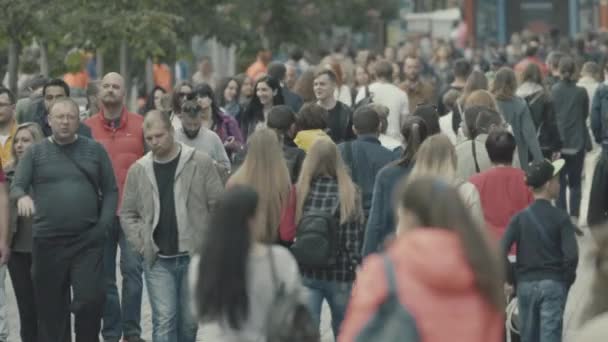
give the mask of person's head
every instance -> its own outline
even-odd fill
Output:
[[[149,111],[145,116],[143,126],[144,138],[153,155],[159,159],[163,159],[169,156],[172,152],[175,144],[174,133],[174,129],[168,116],[157,110]]]
[[[485,107],[479,106],[473,106],[475,107],[470,107],[465,110],[462,116],[463,118],[461,125],[464,134],[467,138],[471,140],[475,138],[478,134],[476,127],[477,120],[481,111],[485,110]]]
[[[266,49],[261,49],[260,51],[259,49],[257,56],[257,60],[261,62],[265,65],[268,65],[270,62],[272,58],[272,52]]]
[[[273,107],[269,112],[267,118],[267,127],[276,131],[277,133],[282,138],[286,136],[292,139],[294,134],[295,129],[296,115],[290,107],[285,105],[279,105]]]
[[[224,106],[227,104],[235,102],[239,103],[240,93],[240,85],[238,80],[234,77],[226,77],[221,80],[216,88],[217,92],[217,101],[219,106]]]
[[[382,59],[375,64],[375,75],[377,79],[382,80],[386,82],[392,82],[393,68],[391,63]]]
[[[213,67],[211,61],[211,59],[207,56],[203,56],[199,64],[199,69],[202,74],[207,75],[211,74],[213,71]]]
[[[363,87],[363,86],[367,86],[370,82],[370,76],[365,67],[360,65],[356,67],[355,72],[355,76],[356,86]]]
[[[566,56],[560,60],[559,67],[560,78],[565,81],[575,81],[576,79],[576,64],[573,58]]]
[[[445,108],[447,108],[448,112],[450,111],[454,111],[454,108],[458,107],[457,106],[457,102],[460,96],[461,96],[461,92],[455,89],[449,89],[444,95],[442,99],[442,102]]]
[[[335,61],[333,61],[325,67],[327,68],[325,69],[331,70],[334,74],[336,79],[336,83],[335,81],[337,87],[341,87],[345,82],[345,76],[341,64]]]
[[[483,72],[474,69],[468,77],[462,92],[462,100],[466,99],[471,93],[477,90],[488,90],[488,82],[487,78]]]
[[[424,120],[429,131],[429,135],[439,134],[441,130],[439,123],[439,116],[436,105],[418,105],[412,115],[419,117]]]
[[[101,82],[99,81],[90,81],[87,85],[86,91],[87,103],[87,109],[89,110],[90,114],[94,114],[99,112],[100,106],[100,102],[99,97]]]
[[[346,165],[343,160],[337,147],[331,139],[327,138],[322,138],[316,140],[308,151],[302,167],[296,187],[297,191],[296,218],[296,222],[301,219],[305,201],[308,195],[312,181],[319,177],[330,177],[337,180],[340,203],[340,223],[342,224],[350,221],[354,219],[361,219],[361,214],[357,207],[357,188],[353,183]]]
[[[254,90],[254,102],[256,98],[262,106],[271,106],[280,104],[284,104],[284,101],[282,93],[280,84],[278,80],[270,76],[263,76],[256,82]]]
[[[315,76],[313,85],[313,89],[317,100],[321,101],[325,101],[334,97],[334,92],[337,85],[337,81],[335,73],[332,70],[325,69],[318,72]]]
[[[584,63],[581,70],[581,76],[584,76],[592,78],[597,81],[601,80],[600,79],[600,69],[599,65],[595,62],[591,61]]]
[[[186,101],[182,106],[180,119],[183,132],[189,139],[193,139],[197,137],[199,133],[203,123],[203,110],[198,102],[194,101]]]
[[[253,95],[253,89],[254,83],[252,79],[246,74],[241,74],[236,76],[237,81],[240,85],[240,94],[244,97],[250,99]]]
[[[406,79],[413,82],[418,81],[420,76],[421,70],[421,64],[420,60],[418,56],[408,56],[405,60],[403,66],[403,71]]]
[[[314,91],[314,85],[315,71],[311,67],[301,74],[296,83],[294,88],[294,92],[301,97],[304,102],[308,102],[313,101],[316,99]]]
[[[302,107],[296,115],[296,126],[298,131],[303,130],[309,130],[318,129],[325,130],[328,125],[328,112],[326,109],[315,103],[306,103]]]
[[[285,79],[285,86],[289,89],[293,90],[297,81],[298,75],[298,71],[297,67],[293,64],[288,62],[289,63],[285,63],[286,70]]]
[[[362,106],[357,109],[353,114],[353,131],[357,136],[362,135],[373,135],[378,136],[381,130],[381,126],[380,117],[375,109],[371,106]]]
[[[539,66],[535,63],[528,63],[521,76],[521,82],[523,83],[528,82],[540,85],[544,84],[543,83],[543,78],[542,73]]]
[[[450,46],[447,44],[440,44],[435,50],[434,55],[434,59],[438,61],[446,61],[450,59],[452,53],[451,50]]]
[[[516,146],[515,138],[508,130],[493,130],[488,136],[485,144],[488,155],[491,162],[496,165],[511,165],[513,161],[514,153]]]
[[[531,162],[528,169],[526,172],[526,183],[532,190],[535,196],[536,197],[540,197],[551,200],[559,198],[560,186],[559,174],[565,163],[562,158],[552,162],[546,159],[543,160]]]
[[[488,134],[494,130],[500,130],[509,128],[501,114],[499,112],[489,108],[483,107],[472,107],[466,110],[475,109],[479,110],[475,117],[474,128],[474,135],[476,136],[480,134]]]
[[[61,98],[70,97],[70,89],[68,85],[61,79],[52,79],[44,85],[42,94],[43,96],[45,107],[48,113],[50,110],[51,104],[56,100]]]
[[[424,120],[416,116],[409,116],[404,119],[401,128],[401,133],[404,143],[404,149],[401,157],[397,162],[398,165],[406,166],[410,166],[414,160],[422,142],[429,136],[429,131]]]
[[[101,81],[100,99],[102,104],[106,107],[113,107],[122,106],[124,101],[125,93],[125,86],[123,77],[119,74],[114,72],[110,72],[103,77]],[[160,101],[160,95],[159,98]]]
[[[280,62],[273,62],[268,65],[268,67],[267,72],[270,77],[272,77],[280,82],[284,82],[286,75],[286,68],[284,64]]]
[[[15,105],[15,98],[12,92],[8,89],[4,87],[0,87],[0,125],[5,125],[10,123],[14,121]]]
[[[525,51],[525,56],[528,57],[535,57],[538,53],[538,43],[534,44],[532,42],[528,44]]]
[[[254,188],[244,185],[235,185],[224,192],[216,205],[209,222],[209,228],[206,232],[202,245],[195,293],[197,313],[201,319],[213,321],[225,319],[233,329],[238,329],[247,318],[249,311],[249,296],[247,292],[248,278],[247,274],[255,219],[260,199]]]
[[[15,164],[19,161],[27,149],[34,144],[44,139],[44,135],[40,127],[37,123],[27,122],[22,124],[18,125],[12,139],[11,155]]]
[[[465,83],[472,70],[472,68],[471,63],[467,60],[463,58],[456,60],[453,65],[453,71],[455,80]]]
[[[396,57],[396,53],[395,48],[391,46],[387,46],[384,50],[384,58],[389,61],[395,61]]]
[[[513,98],[515,94],[517,87],[517,83],[516,76],[514,72],[511,68],[507,67],[503,67],[498,70],[492,83],[491,91],[497,100],[509,100]]]
[[[181,81],[174,89],[172,101],[172,110],[176,113],[180,113],[182,104],[186,101],[194,99],[193,89],[193,85],[188,81]]]
[[[562,52],[557,51],[553,51],[548,54],[548,55],[546,59],[546,64],[549,68],[552,73],[554,74],[559,73],[559,64],[561,59],[565,56]]]
[[[242,165],[231,177],[228,182],[229,187],[236,184],[248,185],[254,188],[258,193],[260,200],[254,226],[252,232],[254,240],[263,243],[274,243],[277,239],[277,228],[280,223],[282,209],[289,195],[291,184],[291,180],[287,166],[283,156],[282,146],[277,135],[274,130],[267,128],[261,128],[252,133],[248,141],[248,147],[246,156]]]
[[[504,276],[500,261],[484,235],[482,227],[478,227],[470,212],[457,189],[448,183],[434,177],[424,175],[414,178],[410,175],[406,183],[402,185],[397,197],[397,216],[398,220],[397,233],[402,234],[417,229],[441,229],[450,231],[459,237],[464,255],[470,266],[475,276],[475,282],[483,297],[499,312],[504,309],[504,294],[503,290]]]
[[[58,143],[67,143],[73,141],[77,133],[80,121],[79,108],[77,104],[69,97],[62,97],[54,100],[50,105],[48,117],[53,137]]]
[[[388,116],[390,111],[388,107],[384,105],[377,103],[371,103],[366,106],[368,106],[374,110],[377,114],[379,118],[380,122],[380,133],[382,134],[386,134],[388,126]]]
[[[477,106],[482,106],[493,110],[498,111],[498,107],[495,98],[493,94],[486,90],[476,90],[471,93],[465,100],[463,108],[465,109]]]
[[[41,75],[37,75],[32,79],[28,81],[25,85],[25,89],[29,92],[30,96],[39,96],[42,94],[42,90],[44,86],[49,80],[45,77]],[[90,81],[89,84],[91,83]]]
[[[212,88],[209,84],[205,83],[199,83],[194,89],[194,93],[195,99],[198,104],[204,113],[209,113],[212,115],[209,117],[205,117],[205,119],[210,119],[214,123],[220,122],[221,118],[221,112],[215,101],[215,95]]]
[[[146,100],[146,103],[144,108],[144,112],[148,112],[152,110],[161,110],[162,106],[161,101],[166,92],[163,88],[159,86],[155,86],[148,96]]]
[[[416,155],[416,161],[409,177],[427,176],[436,177],[450,183],[456,180],[457,157],[454,146],[446,135],[442,134],[436,134],[428,137],[421,145]]]

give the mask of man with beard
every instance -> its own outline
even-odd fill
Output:
[[[409,101],[409,112],[413,113],[418,105],[425,104],[435,104],[435,93],[433,85],[425,81],[420,78],[421,68],[421,62],[417,56],[410,56],[405,59],[403,69],[405,77],[405,81],[400,85],[401,89],[407,93]]]
[[[182,107],[181,126],[175,130],[175,140],[186,145],[191,147],[200,152],[204,152],[208,155],[225,170],[229,171],[231,166],[230,161],[228,157],[224,146],[221,140],[217,134],[211,130],[203,126],[204,120],[201,107],[196,101],[186,101]]]
[[[129,342],[140,341],[141,328],[140,324],[142,292],[142,258],[128,245],[117,214],[109,230],[104,253],[104,277],[106,281],[106,298],[103,319],[103,325],[102,334],[105,341],[113,341],[117,342],[124,336],[125,340]],[[109,73],[101,80],[98,99],[101,105],[100,111],[84,122],[91,128],[94,139],[103,145],[111,160],[120,195],[119,204],[121,199],[128,170],[131,165],[144,155],[143,122],[143,116],[126,111],[124,104],[125,92],[124,78],[118,73]],[[122,290],[122,308],[119,298],[116,283],[116,254],[118,245],[120,245],[121,255],[120,267],[123,279]]]

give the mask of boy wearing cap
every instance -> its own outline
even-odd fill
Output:
[[[506,259],[513,244],[517,244],[515,272],[521,328],[521,342],[551,341],[558,342],[562,340],[562,318],[569,288],[574,281],[578,257],[578,250],[575,234],[575,228],[566,212],[553,206],[551,202],[559,197],[560,187],[559,173],[565,164],[563,159],[552,162],[544,160],[531,163],[526,175],[526,184],[532,188],[535,201],[527,208],[516,215],[511,221],[501,243],[503,255]],[[509,284],[513,277],[509,275]]]

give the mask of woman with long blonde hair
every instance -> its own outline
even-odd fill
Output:
[[[342,322],[357,268],[361,259],[360,255],[363,235],[363,214],[359,192],[352,180],[345,164],[341,157],[337,147],[329,138],[317,140],[309,150],[301,171],[297,185],[296,222],[311,212],[321,212],[332,215],[338,224],[336,260],[331,266],[317,267],[300,264],[303,277],[303,283],[308,294],[308,302],[309,308],[315,322],[319,325],[322,303],[325,298],[330,306],[334,336],[338,336],[338,330]]]
[[[484,226],[484,218],[479,194],[475,186],[468,181],[460,179],[457,175],[457,156],[454,146],[446,135],[442,134],[438,134],[428,138],[423,142],[418,151],[416,157],[416,161],[411,173],[408,177],[409,182],[421,177],[435,177],[457,188],[466,206],[469,210],[472,216],[480,227]]]
[[[242,165],[228,180],[227,188],[237,184],[248,185],[255,189],[259,196],[259,203],[255,220],[253,235],[255,241],[266,243],[276,243],[282,210],[289,197],[291,183],[288,169],[283,156],[282,148],[277,135],[272,129],[260,128],[253,133],[248,142],[248,149],[246,157]]]

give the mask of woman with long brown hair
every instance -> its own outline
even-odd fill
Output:
[[[454,131],[457,135],[462,121],[462,117],[464,114],[464,105],[466,100],[474,91],[479,90],[488,90],[488,81],[485,75],[480,71],[475,70],[468,77],[462,92],[456,103],[452,117],[452,127]]]
[[[403,328],[416,333],[421,341],[432,342],[455,341],[480,342],[502,342],[504,320],[502,312],[504,308],[503,274],[497,253],[493,251],[480,228],[470,214],[455,187],[439,179],[431,177],[410,178],[401,189],[397,198],[398,236],[383,255],[373,255],[366,259],[358,276],[338,342],[356,341],[385,301],[393,300],[392,293],[396,296],[401,306],[411,314],[413,322],[403,322]]]
[[[316,140],[310,149],[304,162],[296,188],[296,222],[312,214],[323,213],[334,218],[337,228],[336,239],[335,262],[330,265],[321,267],[304,264],[299,260],[305,288],[309,296],[309,309],[317,325],[319,324],[323,299],[327,300],[331,311],[333,333],[337,336],[350,295],[352,284],[355,278],[356,269],[360,262],[363,218],[360,195],[356,186],[353,182],[336,146],[330,138]],[[298,230],[303,228],[298,225]]]
[[[227,187],[239,184],[250,186],[255,189],[259,196],[259,203],[253,231],[253,236],[256,241],[264,243],[275,243],[278,239],[278,231],[282,210],[289,197],[291,183],[288,169],[283,156],[283,151],[276,132],[267,128],[262,128],[255,131],[250,138],[246,157],[242,165],[230,178],[227,183]]]
[[[520,97],[516,95],[517,83],[515,74],[513,70],[507,67],[499,69],[492,84],[491,91],[495,97],[500,111],[505,120],[512,128],[516,141],[521,165],[524,170],[527,170],[529,162],[535,160],[542,160],[543,156],[540,148],[534,123],[527,103]],[[531,154],[532,160],[529,159]]]

